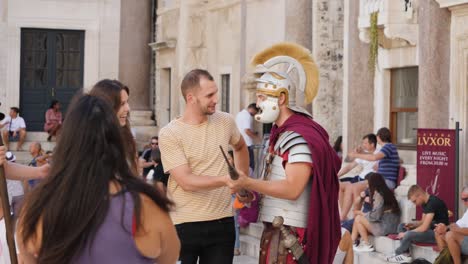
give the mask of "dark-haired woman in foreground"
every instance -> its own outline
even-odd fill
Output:
[[[75,101],[67,114],[54,154],[54,159],[49,176],[30,193],[20,214],[17,237],[21,256],[26,263],[45,263],[52,264],[75,263],[175,263],[178,257],[180,246],[174,226],[168,215],[171,203],[164,195],[134,175],[129,165],[125,160],[124,143],[116,116],[107,102],[95,96],[85,95]]]

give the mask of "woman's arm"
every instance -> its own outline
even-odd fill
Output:
[[[383,208],[384,202],[383,198],[377,191],[374,193],[373,200],[374,198],[372,210],[366,214],[366,218],[371,222],[373,222],[377,221],[381,219],[384,212]]]
[[[5,172],[6,176],[6,178],[14,180],[24,180],[37,179],[41,179],[45,178],[48,174],[50,169],[50,165],[48,164],[38,167],[32,167],[19,164],[10,162],[5,162],[4,165]]]
[[[149,258],[156,258],[158,264],[173,264],[178,260],[180,249],[180,243],[174,226],[168,214],[156,205],[150,198],[145,195],[140,195],[142,204],[141,209],[141,226],[137,228],[137,231],[134,238],[138,249],[141,254]]]
[[[51,123],[52,115],[51,109],[48,109],[45,114],[45,120],[46,124],[50,124]]]

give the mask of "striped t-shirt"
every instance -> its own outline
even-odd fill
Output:
[[[169,172],[176,167],[187,164],[196,178],[198,175],[211,176],[222,176],[228,174],[228,169],[219,147],[221,145],[226,153],[228,149],[228,146],[237,144],[240,139],[240,133],[236,126],[234,118],[230,114],[218,111],[209,116],[207,121],[201,124],[195,125],[186,124],[179,119],[174,120],[161,129],[159,136],[159,144],[161,152],[161,156],[165,171]],[[175,203],[175,210],[171,212],[171,217],[174,224],[179,224],[187,222],[209,221],[226,217],[232,216],[231,199],[231,193],[229,187],[222,187],[210,190],[196,191],[184,191],[171,176],[169,177],[168,184],[168,195]]]
[[[390,180],[396,182],[398,177],[399,168],[400,164],[399,157],[397,149],[395,145],[391,143],[387,143],[380,149],[380,153],[381,152],[385,155],[383,159],[379,160],[379,165],[377,173],[381,174],[386,180]]]

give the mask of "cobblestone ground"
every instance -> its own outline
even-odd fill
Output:
[[[241,256],[235,256],[234,259],[233,264],[258,264],[258,260],[255,258],[243,255],[239,255]]]

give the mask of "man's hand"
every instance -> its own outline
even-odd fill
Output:
[[[404,227],[408,230],[414,229],[416,227],[414,223],[406,223]]]
[[[442,235],[446,234],[447,230],[447,226],[445,224],[441,223],[439,224],[435,224],[435,227],[434,232],[440,235]]]
[[[456,232],[461,228],[455,223],[453,223],[449,225],[450,230]]]
[[[406,232],[400,232],[397,236],[398,239],[401,239],[405,236]]]
[[[255,196],[254,196],[253,192],[249,191],[247,191],[247,196],[240,196],[237,192],[236,196],[239,201],[240,202],[244,204],[249,203],[255,200]]]
[[[242,189],[246,187],[249,177],[242,172],[238,170],[237,171],[238,175],[239,173],[239,177],[237,180],[233,180],[228,176],[227,183],[226,183],[233,193],[237,193],[238,192]]]
[[[2,166],[6,161],[6,153],[7,151],[5,146],[0,146],[0,166]]]
[[[13,131],[13,133],[12,137],[16,137],[17,135],[17,131]]]

